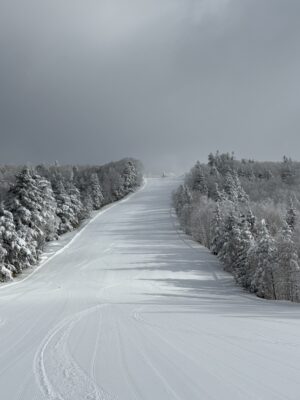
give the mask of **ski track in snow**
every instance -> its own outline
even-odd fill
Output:
[[[45,399],[58,400],[71,400],[75,398],[79,398],[83,400],[114,400],[111,396],[98,386],[92,376],[87,376],[83,370],[75,361],[72,356],[68,353],[67,348],[68,339],[71,331],[77,323],[78,323],[88,315],[97,311],[99,307],[93,307],[90,309],[84,310],[76,315],[66,319],[59,324],[46,336],[36,354],[35,359],[35,375]]]
[[[232,277],[223,271],[218,261],[209,251],[193,241],[182,232],[170,204],[171,194],[181,181],[175,178],[151,178],[140,191],[99,213],[72,237],[70,241],[47,259],[30,275],[14,284],[4,286],[0,292],[0,370],[1,400],[167,400],[298,400],[300,389],[300,306],[294,303],[265,301],[254,297],[235,286]]]

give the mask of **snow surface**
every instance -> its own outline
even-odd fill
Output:
[[[264,301],[246,293],[235,286],[231,276],[222,271],[222,267],[214,256],[179,231],[177,221],[170,208],[170,194],[180,184],[175,178],[149,179],[145,188],[95,218],[61,250],[32,275],[17,284],[6,285],[0,291],[0,400],[135,400],[146,400],[273,399],[299,399],[300,387],[300,306],[292,303]]]

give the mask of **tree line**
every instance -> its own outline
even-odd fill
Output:
[[[207,164],[197,163],[186,176],[184,182],[173,195],[174,207],[184,230],[196,240],[208,248],[223,262],[225,270],[233,274],[237,283],[261,298],[300,301],[300,269],[299,265],[300,249],[300,163],[284,157],[282,162],[256,162],[252,160],[237,160],[233,154],[217,152],[209,155]]]
[[[139,161],[127,158],[117,162],[112,162],[102,166],[61,166],[57,163],[53,165],[40,165],[33,167],[23,166],[1,166],[0,171],[0,281],[10,280],[24,269],[38,262],[46,242],[57,239],[61,235],[78,227],[83,219],[88,218],[93,210],[98,210],[105,205],[120,199],[136,189],[142,183],[142,167]]]

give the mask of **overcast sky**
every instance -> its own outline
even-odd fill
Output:
[[[0,0],[0,163],[49,162],[58,160],[62,163],[102,163],[128,156],[140,158],[148,169],[157,170],[187,169],[198,159],[205,161],[209,151],[235,151],[237,156],[261,159],[281,159],[283,153],[300,160],[300,0]]]

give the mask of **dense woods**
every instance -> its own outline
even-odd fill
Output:
[[[222,154],[218,153],[209,155],[207,164],[197,163],[186,176],[184,182],[173,195],[174,206],[183,229],[196,240],[211,250],[224,264],[225,270],[233,274],[237,283],[261,298],[300,301],[300,270],[299,266],[300,248],[300,163],[284,157],[282,162],[256,162],[252,160],[236,160],[233,154]]]
[[[105,205],[120,199],[136,189],[142,182],[142,168],[139,161],[132,159],[124,159],[101,166],[76,166],[40,165],[32,167],[1,166],[0,171],[0,194],[1,198],[0,213],[0,280],[10,280],[24,269],[37,263],[46,242],[57,239],[59,235],[77,228],[83,219],[88,218],[92,210],[98,210]]]

